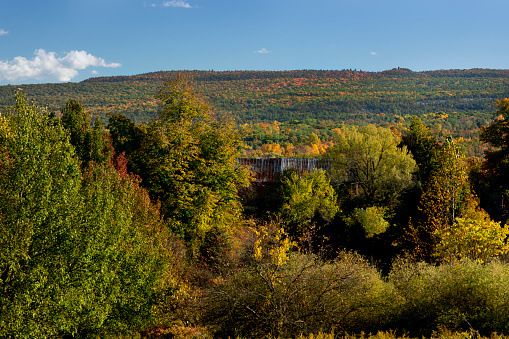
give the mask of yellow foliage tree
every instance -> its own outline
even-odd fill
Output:
[[[265,144],[261,146],[261,149],[263,153],[273,153],[283,155],[285,152],[283,147],[278,143],[272,143],[268,144]]]
[[[452,226],[442,229],[435,230],[435,236],[440,239],[434,254],[443,261],[447,262],[456,259],[461,259],[468,258],[483,263],[499,255],[509,252],[509,246],[506,241],[509,232],[509,228],[501,227],[500,222],[494,222],[484,210],[478,207],[477,201],[473,198],[469,200],[467,209],[462,217],[457,218]]]

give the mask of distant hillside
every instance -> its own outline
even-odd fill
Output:
[[[232,112],[240,122],[283,121],[311,119],[341,121],[350,120],[380,123],[394,123],[403,115],[420,115],[439,112],[445,115],[468,116],[484,122],[495,109],[493,105],[494,101],[509,96],[509,70],[474,69],[468,70],[447,70],[416,72],[406,69],[395,69],[381,72],[306,70],[284,71],[189,71],[194,77],[201,91],[218,110]],[[13,104],[13,95],[16,88],[23,88],[28,97],[56,111],[70,98],[79,100],[91,114],[104,117],[111,112],[122,113],[137,123],[147,122],[157,112],[157,103],[154,96],[158,88],[175,72],[155,72],[141,75],[92,78],[79,83],[68,83],[13,86],[0,86],[0,108]]]

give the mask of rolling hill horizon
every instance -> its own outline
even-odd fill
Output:
[[[92,116],[107,119],[108,113],[121,113],[137,123],[146,123],[156,115],[158,104],[154,96],[159,88],[177,72],[189,73],[195,80],[197,89],[217,111],[230,112],[239,123],[269,121],[285,121],[310,119],[340,121],[361,121],[373,123],[391,123],[406,115],[420,116],[432,113],[489,118],[495,110],[494,102],[509,96],[509,70],[495,69],[458,69],[415,72],[405,68],[395,68],[390,70],[375,72],[352,70],[302,70],[280,71],[160,71],[127,76],[95,77],[76,83],[56,83],[0,86],[0,109],[12,105],[15,91],[19,88],[23,89],[29,99],[56,112],[70,99],[78,100]]]

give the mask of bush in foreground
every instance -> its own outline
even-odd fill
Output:
[[[336,260],[327,262],[314,255],[289,251],[294,244],[287,239],[281,230],[266,230],[258,229],[258,237],[250,251],[252,260],[235,269],[228,275],[216,279],[215,284],[204,292],[203,324],[220,337],[235,336],[254,338],[269,336],[286,338],[319,333],[367,333],[382,330],[392,330],[418,337],[430,337],[442,329],[459,332],[474,331],[483,335],[494,333],[509,334],[509,264],[498,261],[483,264],[472,260],[455,261],[437,266],[424,263],[415,263],[401,260],[396,262],[388,277],[382,278],[378,271],[358,255],[342,253]]]
[[[237,336],[262,337],[269,335],[276,337],[289,337],[326,331],[351,331],[356,332],[374,330],[383,325],[385,316],[390,313],[394,303],[397,299],[391,286],[383,281],[379,273],[358,255],[345,253],[337,260],[326,263],[315,255],[289,251],[292,244],[281,230],[272,232],[261,229],[259,233],[259,240],[255,243],[252,263],[234,270],[232,274],[217,281],[216,285],[206,291],[204,321],[213,328],[219,337]]]
[[[399,316],[391,326],[392,328],[405,330],[415,335],[429,335],[438,328],[443,327],[453,330],[465,330],[474,329],[485,335],[495,332],[509,334],[509,264],[495,261],[487,264],[483,264],[469,260],[463,260],[437,266],[421,263],[400,262],[395,265],[389,277],[389,283],[393,284],[404,301],[399,311]]]

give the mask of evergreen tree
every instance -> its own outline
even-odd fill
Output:
[[[66,104],[61,110],[62,116],[61,120],[64,127],[68,132],[70,136],[70,142],[74,147],[76,153],[80,159],[83,168],[92,162],[99,163],[104,163],[109,160],[111,151],[105,137],[102,125],[99,119],[96,119],[92,128],[90,122],[90,117],[83,107],[78,101],[71,99]]]
[[[492,217],[505,223],[509,214],[508,204],[509,198],[509,177],[507,173],[509,170],[509,97],[495,102],[498,109],[495,115],[495,119],[490,126],[481,128],[480,140],[488,144],[489,148],[485,153],[485,159],[482,165],[482,170],[478,174],[474,183],[481,199],[482,206],[489,212]]]
[[[419,117],[414,117],[409,127],[409,132],[401,138],[401,145],[406,147],[411,153],[414,160],[415,160],[418,167],[417,178],[422,184],[426,183],[432,170],[432,160],[435,153],[439,146],[438,141],[431,133],[428,127],[424,125]]]

